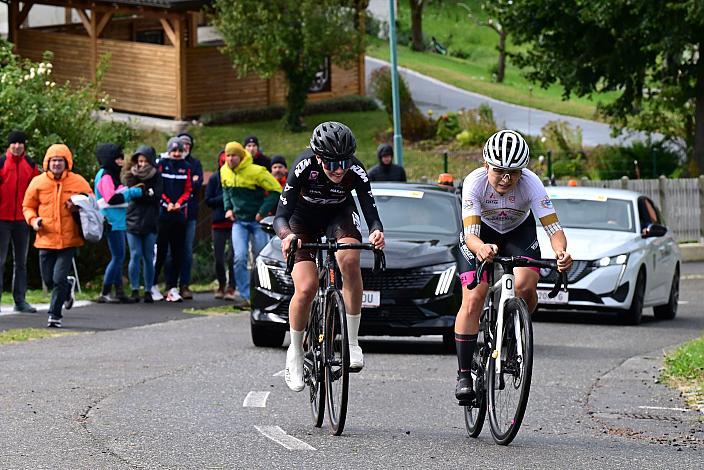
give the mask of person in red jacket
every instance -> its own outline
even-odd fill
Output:
[[[29,183],[39,172],[36,164],[25,154],[27,138],[23,131],[11,131],[7,138],[8,147],[4,156],[0,157],[0,266],[4,272],[4,268],[10,243],[12,241],[14,265],[13,270],[13,288],[14,312],[35,313],[36,309],[26,302],[25,297],[27,286],[27,273],[26,264],[30,235],[30,228],[25,221],[22,209],[22,202]],[[0,274],[0,296],[2,295],[4,275]]]

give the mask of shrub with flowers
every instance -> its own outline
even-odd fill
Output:
[[[28,151],[40,164],[49,145],[60,142],[67,144],[74,154],[74,166],[85,176],[93,176],[97,166],[94,154],[96,145],[101,142],[113,142],[124,146],[132,140],[134,132],[123,123],[99,122],[93,118],[97,110],[110,110],[108,97],[100,92],[99,84],[80,82],[57,83],[53,78],[52,54],[47,52],[40,63],[18,57],[12,50],[12,44],[0,37],[0,116],[0,140],[5,146],[5,138],[12,129],[24,130],[28,136]],[[101,70],[105,70],[106,64],[102,63]],[[99,72],[98,79],[103,74]]]

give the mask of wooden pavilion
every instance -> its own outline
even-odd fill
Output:
[[[40,61],[45,50],[53,52],[53,73],[57,82],[95,79],[97,67],[103,55],[109,54],[109,67],[102,80],[102,89],[114,100],[113,108],[121,111],[182,119],[212,112],[284,104],[286,93],[285,81],[281,72],[267,81],[255,75],[238,78],[228,57],[219,51],[217,42],[199,42],[199,26],[203,26],[201,9],[213,0],[38,0],[34,1],[0,0],[9,4],[9,38],[15,45],[18,55]],[[360,57],[352,67],[344,69],[331,64],[326,75],[327,84],[308,96],[312,101],[348,95],[363,95],[365,84],[364,57]],[[49,5],[65,8],[65,24],[37,27],[26,27],[26,20],[33,5]]]

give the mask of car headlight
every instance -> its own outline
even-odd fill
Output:
[[[269,270],[266,264],[262,259],[257,259],[257,267],[259,282],[264,289],[271,290],[271,280]]]
[[[445,263],[443,264],[431,266],[425,269],[433,272],[433,274],[439,274],[438,282],[435,291],[435,296],[447,294],[452,284],[456,270],[456,263]]]
[[[628,258],[628,254],[623,254],[609,257],[607,256],[590,262],[590,265],[594,268],[605,267],[615,265],[622,265],[626,264]]]

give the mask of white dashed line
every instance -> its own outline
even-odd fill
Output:
[[[678,303],[680,305],[685,305],[689,303],[689,301],[681,300],[679,300]]]
[[[243,403],[243,407],[257,407],[262,408],[266,407],[266,402],[270,392],[250,391],[245,398]]]
[[[285,374],[285,370],[281,370],[272,375],[274,376],[272,377],[283,377]]]
[[[278,426],[255,426],[255,427],[261,434],[289,450],[317,450],[305,442],[287,434],[283,429]]]
[[[682,408],[672,407],[668,407],[648,406],[640,406],[637,408],[643,409],[664,410],[680,411],[685,412],[691,411],[692,410]]]

